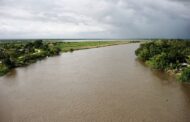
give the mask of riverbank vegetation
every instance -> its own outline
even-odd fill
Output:
[[[71,51],[84,49],[95,48],[109,46],[121,44],[126,44],[131,42],[129,41],[89,41],[87,42],[60,42],[58,45],[58,46],[61,50],[62,52],[66,52]]]
[[[57,47],[57,43],[53,43],[47,42],[49,43],[43,43],[42,40],[35,40],[37,41],[29,42],[24,42],[6,43],[1,43],[0,46],[0,74],[1,76],[5,74],[11,69],[17,67],[25,66],[29,64],[33,63],[40,59],[42,59],[48,56],[58,55],[60,51],[61,50]]]
[[[1,41],[0,46],[0,76],[4,75],[5,74],[11,70],[12,68],[25,66],[47,57],[57,55],[59,55],[61,51],[62,52],[72,51],[76,50],[94,48],[121,44],[125,44],[130,42],[128,41],[103,41],[75,42],[60,42],[50,41],[34,40],[26,41],[28,40],[20,41],[9,41],[5,40],[7,41]]]
[[[139,59],[146,63],[149,66],[154,69],[161,70],[167,72],[176,76],[180,81],[185,82],[190,82],[190,41],[186,40],[158,40],[154,41],[150,41],[143,43],[140,44],[140,46],[135,52]]]

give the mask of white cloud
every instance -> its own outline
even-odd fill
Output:
[[[190,38],[190,15],[189,17],[190,9],[190,3],[186,0],[178,1],[180,0],[110,0],[50,0],[18,0],[20,1],[12,0],[0,0],[0,38],[37,38],[41,37],[44,38],[58,38],[56,37],[63,38],[158,38],[156,37],[165,38]]]

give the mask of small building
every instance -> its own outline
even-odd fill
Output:
[[[188,63],[182,63],[181,66],[184,67],[188,67]]]

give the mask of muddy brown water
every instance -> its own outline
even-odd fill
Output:
[[[31,65],[13,70],[8,74],[0,78],[0,122],[92,122],[172,122],[190,122],[190,85],[177,83],[174,79],[167,76],[162,73],[152,71],[137,61],[133,51],[140,45],[138,44],[127,44],[86,50],[82,50],[71,53],[65,53],[59,56],[48,58]]]

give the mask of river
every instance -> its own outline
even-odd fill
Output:
[[[26,67],[16,68],[6,75],[0,78],[0,122],[190,122],[190,85],[178,83],[172,78],[160,72],[153,71],[136,60],[134,52],[140,44],[127,44],[125,45],[121,45],[77,51],[70,53],[63,53],[62,55],[48,58],[37,62]]]

